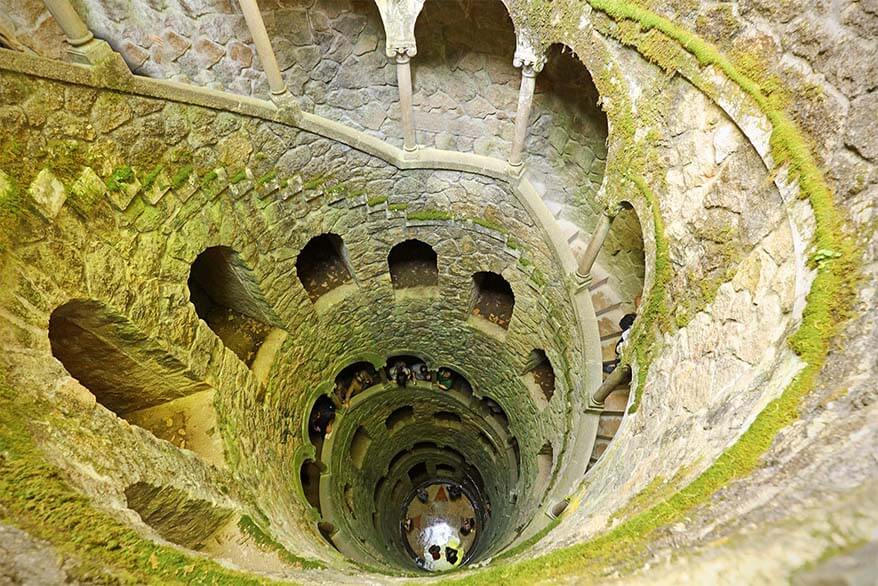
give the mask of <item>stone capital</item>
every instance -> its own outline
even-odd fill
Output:
[[[513,65],[517,68],[521,68],[523,76],[530,77],[535,77],[543,68],[545,64],[545,57],[533,58],[528,57],[526,58],[520,58],[516,56],[513,61]]]
[[[386,55],[390,58],[394,58],[399,63],[404,63],[409,61],[411,57],[414,57],[417,53],[416,45],[412,44],[410,45],[404,45],[392,46],[388,45],[386,49]]]

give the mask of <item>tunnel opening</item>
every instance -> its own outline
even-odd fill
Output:
[[[251,270],[233,249],[223,246],[209,247],[198,255],[191,266],[188,281],[190,300],[197,314],[230,350],[248,367],[252,367],[260,348],[278,321],[269,307]]]
[[[484,320],[503,329],[508,329],[512,318],[515,300],[511,285],[500,275],[493,272],[478,272],[473,275],[473,287],[470,314],[476,318]]]
[[[353,282],[353,275],[344,243],[341,237],[336,234],[328,233],[313,237],[298,254],[296,262],[296,269],[298,277],[310,300],[315,303],[324,295],[334,290]]]
[[[215,390],[197,379],[182,363],[137,331],[134,324],[97,301],[73,300],[58,307],[50,315],[48,333],[52,354],[75,380],[95,397],[96,402],[121,418],[180,448],[191,450],[210,463],[222,467],[226,465],[213,402]]]
[[[438,277],[437,254],[429,244],[416,239],[409,239],[395,245],[391,250],[388,256],[388,263],[392,284],[395,289],[422,287],[434,287],[438,285]]]

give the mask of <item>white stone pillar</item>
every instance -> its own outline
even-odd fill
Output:
[[[417,148],[413,111],[413,91],[411,77],[410,60],[416,53],[416,47],[396,47],[391,56],[395,56],[402,125],[404,146],[405,151],[414,152]]]
[[[45,5],[66,36],[68,41],[72,46],[77,47],[89,42],[93,39],[93,35],[68,0],[44,0]]]
[[[610,230],[613,219],[615,215],[605,211],[601,216],[585,252],[579,263],[576,273],[578,278],[586,284],[590,281],[590,274],[599,252],[603,245]]]
[[[523,153],[528,130],[528,126],[532,107],[536,75],[542,68],[542,63],[523,63],[515,65],[521,67],[521,78],[518,104],[516,112],[514,137],[510,155],[508,161],[512,167],[520,167],[522,163]]]
[[[287,88],[283,78],[256,0],[238,0],[255,45],[257,53],[261,62],[268,81],[271,93],[277,95],[287,93]]]

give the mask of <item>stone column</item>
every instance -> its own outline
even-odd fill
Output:
[[[44,0],[45,5],[66,36],[68,41],[72,46],[77,47],[85,44],[93,39],[93,35],[86,25],[75,11],[69,0]]]
[[[132,74],[122,58],[104,40],[96,39],[68,0],[44,0],[45,5],[64,33],[70,46],[68,52],[74,62],[93,65],[110,62],[110,68],[118,74],[117,79],[124,79]]]
[[[598,406],[602,406],[608,395],[623,382],[626,377],[630,375],[631,370],[629,365],[625,364],[616,367],[610,375],[603,382],[600,387],[596,390],[592,396],[592,403]]]
[[[602,215],[583,256],[579,263],[576,273],[577,278],[584,284],[588,284],[591,278],[590,274],[599,252],[605,241],[610,229],[615,213],[606,210]]]
[[[238,0],[255,45],[257,53],[261,62],[268,81],[271,93],[275,95],[287,93],[287,88],[282,76],[260,11],[256,0]]]
[[[510,155],[508,161],[510,166],[517,168],[522,165],[523,152],[527,134],[535,87],[535,77],[543,68],[545,61],[541,59],[528,60],[516,58],[513,66],[521,68],[521,78],[518,105],[516,112],[514,137]]]
[[[397,74],[404,145],[404,150],[410,152],[417,150],[416,136],[414,124],[411,72],[410,67],[410,58],[416,54],[416,47],[396,47],[390,56],[395,57]]]

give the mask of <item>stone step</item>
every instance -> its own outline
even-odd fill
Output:
[[[592,293],[608,284],[609,277],[605,277],[598,280],[593,278],[592,282],[589,286],[589,289]]]
[[[571,244],[578,239],[580,232],[580,228],[575,224],[566,220],[560,219],[558,222],[559,227],[568,244]]]
[[[559,219],[565,207],[562,203],[547,199],[543,201],[549,210],[552,215],[555,219]]]
[[[595,302],[594,295],[592,301],[595,309],[595,313],[596,317],[599,317],[616,312],[621,312],[624,303],[620,302],[611,303],[607,305],[602,305],[599,307]]]

